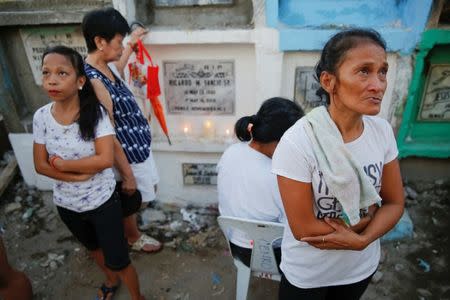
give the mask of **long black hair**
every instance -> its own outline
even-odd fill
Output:
[[[339,32],[330,38],[323,48],[320,59],[315,68],[315,79],[320,83],[320,77],[323,71],[327,71],[331,74],[337,75],[337,70],[348,51],[356,47],[360,44],[369,42],[379,46],[386,51],[386,43],[379,33],[372,29],[354,28]],[[330,104],[330,97],[327,91],[321,87],[315,92],[320,98],[325,97],[327,104]]]
[[[252,139],[261,143],[268,143],[280,140],[285,131],[291,127],[294,123],[304,115],[303,109],[293,101],[283,98],[275,97],[264,101],[256,115],[242,117],[235,123],[235,131],[236,135],[240,141],[248,141]],[[251,134],[248,130],[248,124],[253,124]]]
[[[80,134],[83,140],[88,141],[95,139],[95,129],[99,121],[102,117],[102,107],[96,95],[92,85],[85,72],[83,58],[78,52],[71,48],[64,46],[56,46],[46,49],[42,57],[42,64],[45,57],[49,54],[58,54],[66,57],[70,61],[76,72],[77,78],[84,76],[87,80],[81,90],[78,90],[78,94],[80,103],[79,115],[77,120],[80,130]]]
[[[83,18],[81,27],[89,53],[90,53],[98,49],[95,43],[95,37],[98,36],[105,39],[109,43],[117,33],[124,36],[130,32],[130,28],[125,18],[115,9],[111,7],[104,8],[93,10],[87,13]]]

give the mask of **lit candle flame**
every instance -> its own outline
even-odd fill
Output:
[[[188,133],[189,129],[186,125],[183,129],[183,131],[185,134]]]
[[[227,128],[225,132],[228,137],[230,134],[230,130],[228,129]]]

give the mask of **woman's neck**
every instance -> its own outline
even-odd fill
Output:
[[[108,69],[107,63],[102,57],[101,52],[100,54],[98,50],[94,52],[88,54],[86,58],[86,62],[92,66],[100,70],[107,69]]]
[[[98,70],[113,82],[115,82],[115,78],[112,72],[108,66],[108,62],[107,62],[102,58],[102,54],[99,50],[95,52],[91,53],[86,57],[86,62]]]
[[[269,157],[270,158],[272,158],[273,154],[277,144],[277,142],[263,143],[262,143],[252,140],[249,144],[250,147],[259,152]]]
[[[362,133],[364,129],[363,119],[361,114],[351,111],[346,108],[342,108],[338,107],[332,103],[329,105],[328,110],[331,118],[335,123],[342,136],[344,143],[347,143],[356,140]]]
[[[73,98],[62,101],[55,101],[52,107],[52,112],[55,119],[60,123],[64,125],[70,125],[78,118],[80,106],[80,103],[78,95],[75,95]]]

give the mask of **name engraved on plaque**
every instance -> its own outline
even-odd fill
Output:
[[[217,185],[217,165],[210,163],[183,163],[182,166],[183,177],[183,181],[185,185]]]
[[[434,121],[444,121],[446,122],[450,120],[450,64],[440,64],[438,65],[431,65],[429,73],[426,82],[422,100],[422,104],[419,116],[419,120]]]
[[[28,60],[36,83],[40,85],[42,80],[41,75],[41,64],[42,56],[46,49],[51,46],[62,45],[73,48],[80,53],[83,57],[87,55],[87,49],[85,45],[85,41],[81,33],[81,29],[77,26],[65,26],[63,27],[48,27],[40,28],[20,29],[20,32]]]
[[[173,114],[192,114],[215,115],[234,114],[235,100],[235,86],[234,61],[206,60],[208,61],[199,60],[197,61],[182,61],[164,62],[164,78],[165,96],[168,107],[168,113]]]

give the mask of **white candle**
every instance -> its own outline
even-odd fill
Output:
[[[215,129],[213,121],[207,120],[203,123],[203,137],[209,139],[213,139],[215,136]]]
[[[182,128],[183,134],[184,139],[188,139],[190,135],[190,128],[189,124],[185,124],[184,126],[183,124],[183,130]]]
[[[232,138],[231,131],[230,129],[226,129],[225,132],[225,141],[226,143],[230,143],[232,142]]]

